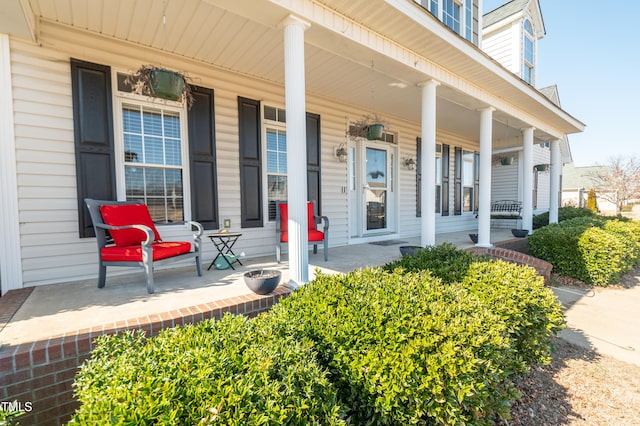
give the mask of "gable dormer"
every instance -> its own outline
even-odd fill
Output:
[[[529,84],[535,87],[537,62],[537,43],[546,33],[540,7],[538,0],[513,0],[483,15],[482,50]]]

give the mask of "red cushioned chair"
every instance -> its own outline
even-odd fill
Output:
[[[138,201],[123,202],[85,199],[94,227],[98,249],[99,266],[98,289],[105,286],[107,266],[141,266],[145,272],[148,294],[154,293],[153,272],[154,266],[189,258],[195,258],[198,276],[202,275],[200,251],[203,228],[198,222],[186,221],[196,231],[193,235],[193,242],[166,242],[162,240],[153,222],[146,205]]]
[[[324,260],[328,261],[328,241],[329,219],[325,216],[316,215],[313,201],[308,201],[307,206],[308,240],[309,244],[313,244],[313,253],[317,255],[317,249],[318,243],[323,242],[324,246]],[[280,263],[282,244],[287,244],[289,240],[288,237],[288,204],[283,201],[276,201],[276,233],[277,237],[276,250],[276,258],[278,263]],[[322,232],[316,229],[318,224],[323,224]]]

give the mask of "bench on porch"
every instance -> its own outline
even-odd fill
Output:
[[[491,219],[515,220],[517,228],[517,221],[522,219],[521,213],[522,211],[522,204],[520,201],[506,200],[499,200],[491,202]]]

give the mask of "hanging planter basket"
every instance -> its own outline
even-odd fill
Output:
[[[126,78],[125,83],[131,86],[132,92],[140,95],[156,97],[165,100],[185,102],[190,109],[193,102],[193,96],[191,92],[191,87],[188,83],[188,78],[182,73],[150,65],[143,65]]]
[[[512,165],[514,158],[515,157],[510,156],[508,157],[502,157],[501,160],[501,165]]]
[[[384,125],[380,123],[376,123],[368,125],[367,132],[367,139],[370,140],[382,140],[383,137]]]
[[[183,93],[185,85],[184,77],[179,73],[172,71],[158,68],[151,71],[149,81],[152,92],[155,97],[175,101],[179,100]]]

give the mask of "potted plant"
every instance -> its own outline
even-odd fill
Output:
[[[249,271],[244,274],[244,279],[247,286],[254,292],[260,295],[265,295],[271,293],[279,284],[281,277],[281,271],[261,269],[262,270],[255,270]]]
[[[513,156],[509,156],[507,157],[502,157],[501,160],[501,165],[512,165],[514,158]]]
[[[128,76],[124,83],[131,85],[133,93],[174,101],[186,102],[190,108],[193,101],[193,96],[191,92],[191,86],[188,84],[187,77],[182,73],[151,65],[143,65]]]
[[[385,126],[384,121],[379,118],[377,114],[369,115],[367,114],[352,125],[349,131],[349,136],[366,138],[369,140],[382,140]]]
[[[549,168],[549,165],[547,164],[539,164],[534,166],[534,169],[539,172],[547,172]]]
[[[525,229],[511,229],[511,233],[515,236],[513,237],[522,238],[528,236],[529,230]]]

